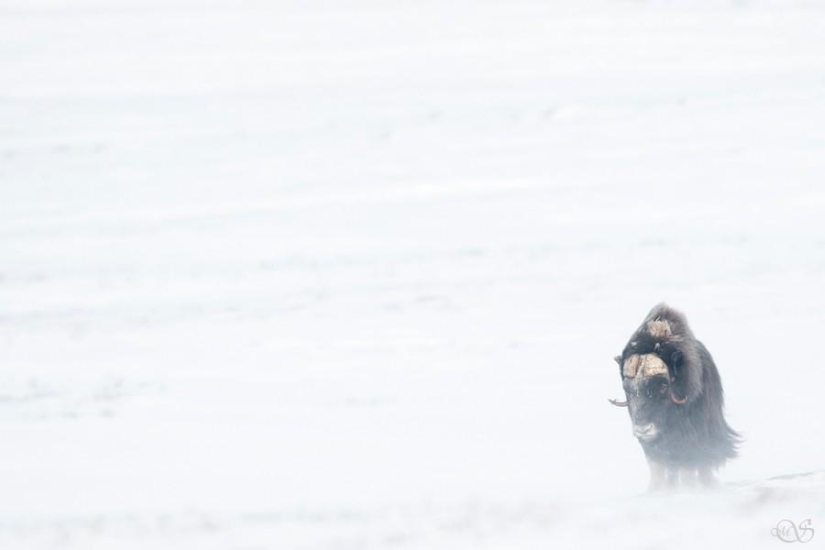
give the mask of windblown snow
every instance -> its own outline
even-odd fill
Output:
[[[810,520],[815,542],[825,540],[824,374],[818,352],[825,324],[825,4],[794,1],[379,1],[0,0],[0,549],[263,549],[776,548],[778,523]],[[647,467],[626,413],[607,404],[623,392],[613,358],[652,305],[664,300],[686,312],[695,333],[713,353],[725,384],[729,423],[745,436],[740,457],[721,471],[718,490],[646,495]]]

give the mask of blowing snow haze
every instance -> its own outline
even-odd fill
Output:
[[[825,5],[804,1],[483,2],[315,1],[0,0],[0,528],[0,549],[425,548],[775,548],[780,534],[812,528],[814,544],[825,536],[825,446],[814,419],[824,417],[823,376],[811,356],[825,328],[825,208],[823,136],[825,120]],[[717,489],[649,495],[647,462],[626,415],[604,401],[624,391],[613,357],[652,305],[663,300],[683,310],[723,376],[726,421],[745,438],[738,457],[719,472]]]

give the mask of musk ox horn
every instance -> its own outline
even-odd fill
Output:
[[[628,407],[628,401],[619,401],[615,399],[609,399],[609,402],[613,405],[619,407]]]
[[[673,393],[671,389],[670,394],[670,398],[674,404],[678,405],[682,405],[686,403],[688,401],[687,397],[681,398],[677,398]]]

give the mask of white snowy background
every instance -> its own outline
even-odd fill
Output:
[[[825,377],[821,357],[825,308],[825,3],[792,1],[242,0],[0,0],[0,549],[286,549],[785,548],[770,532],[781,519],[812,520],[815,545],[825,540]],[[622,392],[614,357],[651,306],[663,299],[684,311],[717,360],[726,387],[729,422],[746,436],[740,457],[721,472],[718,491],[647,496],[647,468],[625,412],[606,403]]]

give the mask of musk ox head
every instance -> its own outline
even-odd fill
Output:
[[[642,441],[651,441],[658,436],[668,416],[676,412],[670,410],[686,403],[685,398],[678,398],[673,392],[672,384],[673,380],[667,365],[655,352],[647,354],[633,354],[621,363],[623,385],[627,399],[622,402],[611,400],[614,405],[628,407],[632,422],[633,435]]]
[[[629,408],[633,434],[639,441],[651,466],[651,473],[668,471],[668,475],[685,476],[688,471],[707,477],[710,471],[736,455],[737,433],[728,426],[723,415],[723,391],[718,371],[710,354],[702,343],[695,338],[683,314],[663,304],[654,307],[631,337],[620,355],[614,358],[619,365],[625,400],[609,400],[616,406]],[[652,479],[654,486],[659,481]]]

